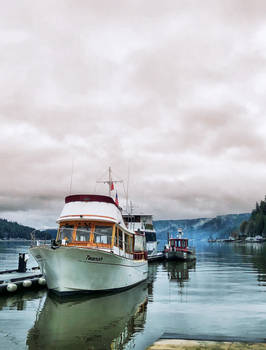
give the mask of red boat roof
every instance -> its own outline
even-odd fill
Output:
[[[65,203],[76,202],[76,201],[87,202],[100,202],[109,203],[113,204],[117,206],[113,199],[111,197],[107,196],[100,195],[84,194],[79,194],[77,195],[70,195],[66,197],[65,198]]]

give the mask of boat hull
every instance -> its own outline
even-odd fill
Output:
[[[58,294],[91,293],[95,293],[113,291],[117,291],[129,288],[147,279],[148,271],[147,261],[143,260],[131,260],[108,251],[87,248],[69,247],[60,247],[56,249],[47,246],[31,247],[30,252],[38,263],[43,273],[46,278],[48,289]]]
[[[150,262],[155,261],[159,261],[164,260],[165,257],[164,256],[163,252],[159,252],[161,253],[157,253],[149,255],[148,256],[148,261]]]
[[[196,256],[193,252],[189,251],[167,251],[169,252],[165,252],[165,257],[167,260],[171,260],[188,261],[195,260],[196,258]]]

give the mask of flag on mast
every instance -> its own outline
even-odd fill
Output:
[[[110,183],[110,191],[113,191],[114,189],[114,184],[112,180]]]
[[[117,192],[116,193],[115,202],[118,207],[119,204]]]

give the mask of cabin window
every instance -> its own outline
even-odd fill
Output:
[[[126,223],[130,222],[130,217],[126,216],[123,216],[124,222]]]
[[[156,240],[156,236],[155,232],[145,232],[146,242],[155,242]]]
[[[140,252],[144,251],[146,247],[145,246],[145,237],[141,235],[135,235],[134,238],[134,251],[136,252]]]
[[[131,235],[125,234],[125,249],[127,253],[132,253],[133,251],[133,237]]]
[[[67,243],[71,243],[72,241],[72,236],[74,228],[74,225],[69,225],[65,224],[60,227],[59,235],[59,239],[66,242]]]
[[[97,225],[95,226],[94,237],[94,242],[96,243],[111,244],[112,240],[112,233],[113,227],[111,226],[105,226]]]
[[[119,231],[123,232],[118,228],[117,226],[115,235],[114,244],[115,246],[119,247]]]
[[[118,234],[119,244],[119,248],[122,249],[123,249],[123,231],[119,229],[118,230]]]
[[[175,242],[176,241],[172,240],[171,239],[170,244],[173,248],[175,246]]]
[[[141,217],[137,215],[137,216],[134,217],[134,221],[137,222],[141,222]]]
[[[91,226],[89,225],[78,225],[76,232],[76,241],[80,241],[83,242],[88,241],[90,240],[90,236]]]
[[[117,246],[118,246],[118,228],[116,228],[114,240],[114,245]]]

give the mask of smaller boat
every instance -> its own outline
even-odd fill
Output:
[[[253,236],[249,236],[244,240],[248,243],[260,243],[264,241],[263,237],[259,235],[258,235],[254,237]]]
[[[229,236],[229,237],[223,240],[223,242],[230,242],[228,243],[232,242],[230,243],[235,242],[235,238],[231,236]]]
[[[168,239],[168,243],[165,247],[164,249],[164,253],[165,259],[170,260],[183,260],[181,261],[195,260],[196,256],[195,249],[188,246],[188,239],[186,238],[182,238],[183,232],[181,228],[179,228],[178,231],[178,237],[176,238],[170,238]]]
[[[141,234],[145,236],[146,241],[146,245],[148,257],[148,261],[153,261],[164,260],[164,255],[162,251],[158,251],[158,243],[155,230],[153,224],[153,219],[152,215],[144,214],[128,214],[123,214],[123,218],[126,224],[128,229],[135,232],[137,234]]]

